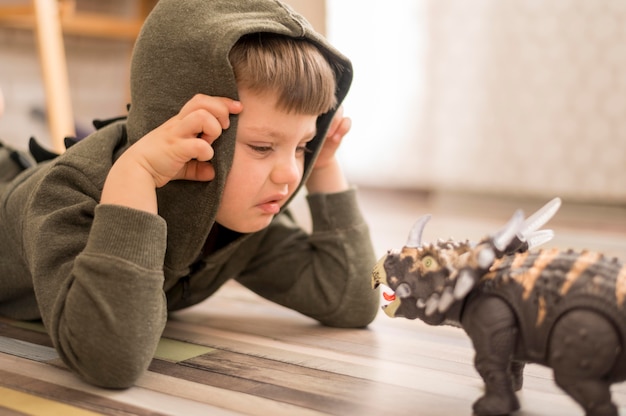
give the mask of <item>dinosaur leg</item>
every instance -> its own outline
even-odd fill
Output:
[[[526,363],[522,361],[512,361],[511,364],[511,370],[510,368],[512,379],[513,387],[516,392],[522,389],[523,383],[523,371]]]
[[[603,316],[591,310],[578,309],[567,313],[556,323],[551,336],[549,351],[549,364],[554,370],[555,383],[584,408],[587,416],[618,416],[618,410],[611,400],[610,383],[607,379],[607,375],[613,367],[617,357],[621,350],[620,340],[613,325]]]
[[[517,332],[515,318],[511,310],[503,300],[495,297],[485,297],[473,302],[469,302],[463,314],[462,324],[472,341],[476,352],[475,359],[475,367],[485,383],[485,394],[474,403],[473,410],[478,416],[507,414],[520,408],[513,384],[512,364],[511,360],[517,340]],[[520,371],[519,366],[516,371]]]

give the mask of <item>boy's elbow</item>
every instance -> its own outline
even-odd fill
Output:
[[[84,343],[76,344],[70,349],[66,347],[59,351],[61,356],[68,367],[83,380],[92,385],[103,388],[112,389],[125,389],[133,386],[144,373],[152,360],[157,342],[143,343],[135,339],[137,348],[128,342],[123,345],[115,345],[105,342],[98,344],[90,343],[86,345]]]
[[[327,326],[341,328],[365,328],[373,322],[377,315],[379,308],[379,302],[377,298],[364,300],[363,302],[342,308],[329,319],[320,320],[321,323]]]
[[[76,372],[88,383],[101,388],[112,389],[126,389],[135,385],[137,381],[145,372],[149,363],[141,362],[120,362],[114,363],[110,362],[104,363],[100,362],[75,368]]]

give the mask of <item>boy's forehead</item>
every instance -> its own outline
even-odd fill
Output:
[[[244,133],[277,141],[293,140],[294,139],[310,141],[316,136],[316,130],[314,122],[310,127],[298,131],[298,137],[293,137],[292,133],[290,130],[278,128],[280,126],[275,126],[270,123],[266,124],[255,124],[247,125],[244,123],[239,123],[238,130]]]
[[[239,116],[238,130],[247,135],[251,135],[268,138],[274,140],[310,140],[314,138],[316,134],[316,115],[305,115],[286,111],[278,108],[276,104],[276,95],[272,93],[259,93],[244,89],[240,91],[240,100],[243,106],[243,109]]]

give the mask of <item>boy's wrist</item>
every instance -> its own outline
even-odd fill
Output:
[[[122,156],[112,167],[107,176],[103,189],[100,201],[101,204],[111,204],[124,206],[156,214],[158,213],[155,181],[151,174],[138,164],[126,163]]]

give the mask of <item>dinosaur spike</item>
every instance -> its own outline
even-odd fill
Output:
[[[433,293],[429,298],[426,303],[425,315],[428,316],[432,315],[438,308],[440,297],[438,293]]]
[[[453,293],[453,289],[451,287],[447,287],[442,294],[440,301],[439,300],[438,310],[440,313],[444,313],[448,310],[455,300]]]
[[[521,241],[525,241],[532,232],[539,230],[539,228],[546,224],[555,214],[561,206],[561,199],[557,197],[550,201],[537,211],[526,219],[519,231],[518,236]]]
[[[457,284],[456,284],[453,292],[455,299],[459,300],[465,297],[471,290],[474,286],[474,279],[471,273],[466,269],[461,271],[457,280]]]
[[[479,251],[477,258],[478,266],[482,269],[488,269],[493,263],[495,259],[495,253],[491,247],[487,247]]]
[[[409,234],[407,241],[405,245],[407,247],[413,248],[417,248],[421,246],[422,234],[425,226],[430,219],[432,215],[428,214],[419,218],[414,224]]]

